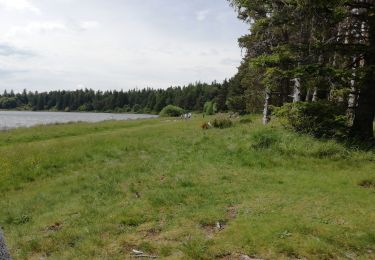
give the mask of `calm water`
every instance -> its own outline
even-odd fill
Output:
[[[0,111],[0,130],[10,129],[14,128],[23,127],[28,127],[43,124],[65,123],[72,122],[77,122],[81,121],[86,122],[98,122],[108,120],[126,120],[145,119],[158,117],[153,115],[137,114],[121,114],[99,113],[77,113],[71,112],[67,113],[63,112],[37,112],[15,111]]]

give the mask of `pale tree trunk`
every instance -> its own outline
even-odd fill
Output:
[[[311,102],[312,98],[312,94],[310,89],[308,89],[306,95],[305,101],[307,102]]]
[[[356,110],[358,106],[358,102],[360,91],[360,89],[358,88],[356,80],[357,74],[356,70],[364,66],[364,60],[357,55],[353,57],[352,62],[352,79],[350,82],[351,89],[348,98],[347,116],[348,120],[348,124],[351,128],[353,126],[355,118]],[[353,40],[352,34],[356,34],[359,32],[354,29],[354,25],[355,21],[348,19],[348,31],[346,35],[345,44],[350,44]],[[365,42],[361,39],[364,39],[364,34],[366,34],[366,26],[364,22],[362,22],[360,31],[361,38],[358,43],[365,44]],[[359,9],[355,9],[350,12],[356,15],[360,15]]]
[[[318,100],[318,88],[316,87],[315,86],[314,91],[312,97],[312,102],[317,102]]]
[[[355,112],[358,105],[358,101],[359,91],[357,88],[355,79],[356,75],[356,73],[355,71],[357,66],[355,65],[354,65],[352,74],[353,78],[350,82],[351,88],[351,90],[349,94],[348,101],[347,113],[348,121],[349,126],[353,126],[355,116]],[[356,59],[358,59],[356,57],[353,59],[354,63],[357,63]]]
[[[318,87],[314,87],[312,97],[312,102],[317,102],[319,99],[319,91]],[[319,64],[323,64],[324,60],[322,53],[320,56],[319,54],[318,62]],[[318,84],[320,84],[322,80],[320,79],[319,78]]]
[[[302,99],[302,95],[300,79],[299,78],[295,78],[294,80],[293,78],[294,84],[293,103],[296,103],[301,101]]]
[[[4,238],[1,229],[0,231],[0,259],[3,260],[10,260],[11,258],[8,252],[7,246],[6,246]]]
[[[271,112],[269,107],[270,105],[271,97],[271,93],[269,89],[266,90],[265,99],[263,115],[263,124],[265,124],[265,125],[269,123],[271,119]]]

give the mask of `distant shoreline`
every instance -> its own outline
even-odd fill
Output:
[[[0,110],[0,129],[1,131],[20,128],[25,128],[41,125],[47,125],[62,124],[83,122],[90,123],[97,123],[105,121],[127,121],[134,120],[151,119],[158,118],[158,115],[146,114],[120,113],[76,112],[66,112],[44,111],[20,111]]]
[[[85,113],[112,114],[120,114],[139,115],[150,115],[159,116],[155,113],[156,114],[150,113],[144,113],[126,112],[107,111],[69,111],[51,110],[31,110],[13,109],[0,109],[0,112],[44,112],[63,113]]]

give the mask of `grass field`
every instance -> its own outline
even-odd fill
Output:
[[[300,136],[284,130],[276,124],[265,127],[255,118],[254,123],[242,124],[237,122],[233,128],[201,130],[203,119],[199,116],[190,121],[179,121],[160,119],[126,122],[83,123],[19,129],[0,133],[0,224],[3,228],[12,256],[16,259],[128,259],[132,249],[143,250],[146,254],[158,256],[162,259],[235,259],[240,254],[265,259],[305,258],[310,259],[375,259],[375,153],[351,150],[333,141],[321,141],[305,136]]]

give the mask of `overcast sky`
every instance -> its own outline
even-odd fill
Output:
[[[138,87],[164,88],[199,81],[210,82],[216,79],[220,81],[234,75],[241,60],[241,52],[237,43],[237,38],[246,33],[248,26],[237,19],[234,11],[225,0],[9,0],[0,0],[0,92],[5,89],[19,91],[23,89],[44,91],[48,90],[85,88],[102,89],[128,89]]]

